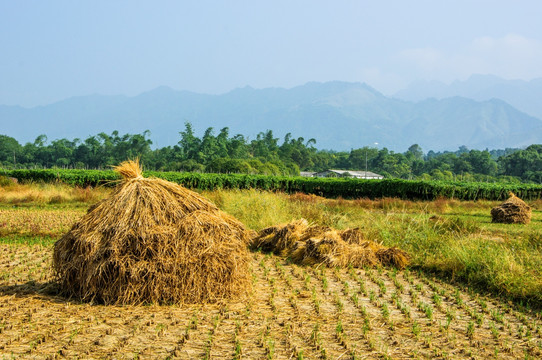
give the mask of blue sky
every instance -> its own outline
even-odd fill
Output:
[[[307,82],[336,80],[365,82],[388,95],[419,79],[448,82],[465,79],[472,74],[494,74],[504,78],[528,80],[542,76],[542,1],[429,0],[329,1],[311,0],[205,1],[114,1],[0,0],[0,104],[30,106],[42,105],[70,97],[97,93],[106,95],[119,94],[132,96],[163,85],[179,90],[218,94],[249,85],[256,88],[275,87],[290,88]]]

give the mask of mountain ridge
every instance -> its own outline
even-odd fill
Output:
[[[32,142],[39,134],[46,134],[49,139],[68,138],[84,138],[102,132],[140,133],[149,129],[155,146],[159,147],[176,144],[180,139],[178,132],[183,131],[185,122],[191,122],[197,134],[212,126],[216,131],[227,126],[232,134],[241,134],[252,139],[260,132],[270,129],[279,138],[290,132],[295,137],[315,138],[319,149],[347,150],[375,144],[396,151],[404,151],[415,142],[426,150],[453,150],[463,145],[473,149],[519,147],[542,142],[542,121],[516,109],[502,100],[478,101],[462,97],[437,98],[414,102],[385,96],[367,84],[336,81],[323,83],[312,82],[289,89],[279,88],[256,89],[249,87],[239,88],[220,95],[199,94],[187,91],[179,91],[162,86],[132,97],[120,95],[109,96],[101,95],[77,96],[48,105],[29,108],[0,105],[0,120],[3,124],[1,132],[23,142]]]
[[[522,80],[507,80],[494,75],[487,75],[475,74],[463,81],[457,80],[448,85],[444,83],[436,81],[418,81],[411,84],[406,88],[395,93],[393,97],[403,100],[416,102],[433,97],[439,99],[455,96],[460,96],[470,98],[479,101],[485,101],[494,98],[501,99],[519,110],[537,118],[542,119],[542,104],[539,100],[542,96],[542,78],[536,78],[528,81]]]

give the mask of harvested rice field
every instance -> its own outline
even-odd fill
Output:
[[[451,285],[437,279],[414,272],[382,268],[372,269],[333,269],[322,267],[304,267],[287,263],[284,258],[258,253],[252,253],[252,292],[245,301],[210,305],[132,306],[109,306],[84,304],[54,295],[56,290],[49,273],[52,248],[38,245],[15,245],[1,244],[0,249],[0,353],[3,358],[27,358],[46,359],[69,358],[114,358],[251,359],[325,359],[498,358],[502,359],[539,358],[542,354],[542,319],[532,313],[521,311],[511,305]]]
[[[386,246],[399,246],[411,255],[411,265],[402,271],[391,267],[340,268],[295,264],[288,258],[255,251],[250,252],[250,289],[247,297],[213,304],[139,305],[120,306],[86,303],[60,296],[51,268],[54,242],[70,229],[93,202],[50,202],[46,199],[32,202],[0,204],[0,359],[272,359],[537,359],[542,357],[542,315],[539,298],[541,286],[542,216],[540,202],[533,204],[533,219],[529,225],[492,224],[490,210],[496,203],[440,201],[428,203],[416,203],[391,199],[348,201],[250,191],[240,192],[222,191],[202,194],[255,231],[303,217],[310,223],[342,229],[357,227],[370,239]]]

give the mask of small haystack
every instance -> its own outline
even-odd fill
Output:
[[[516,196],[511,192],[509,198],[499,206],[495,207],[491,210],[492,222],[495,223],[512,223],[527,224],[531,221],[532,211],[530,207],[522,200]]]
[[[53,267],[64,294],[86,301],[93,301],[108,304],[168,303],[193,303],[212,302],[241,295],[249,288],[249,255],[247,244],[252,234],[236,219],[222,212],[213,204],[198,194],[183,187],[158,178],[143,178],[138,162],[128,161],[114,169],[124,177],[110,197],[91,207],[83,218],[73,226],[71,230],[54,244]]]
[[[405,252],[395,247],[387,248],[377,243],[365,239],[362,232],[358,228],[339,231],[328,227],[318,226],[310,226],[304,218],[287,224],[265,228],[251,241],[251,248],[271,252],[283,256],[290,257],[294,262],[307,265],[322,264],[332,267],[345,267],[350,265],[355,267],[374,266],[378,264],[394,266],[398,268],[404,268],[409,262],[409,257]]]

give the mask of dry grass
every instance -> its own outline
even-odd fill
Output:
[[[82,203],[87,206],[105,198],[109,194],[111,190],[106,188],[90,188],[72,187],[61,184],[13,184],[9,186],[0,187],[0,203],[12,205],[58,205],[62,204],[73,205]]]
[[[55,245],[53,257],[53,266],[64,294],[83,300],[111,304],[202,302],[211,302],[244,295],[249,285],[247,242],[251,234],[239,221],[221,211],[211,202],[194,192],[164,180],[142,178],[138,163],[128,162],[115,169],[125,178],[109,197],[94,205]]]
[[[537,210],[541,211],[542,209],[542,199],[537,199],[539,200],[535,200],[531,202],[530,201],[530,205],[533,210]]]

